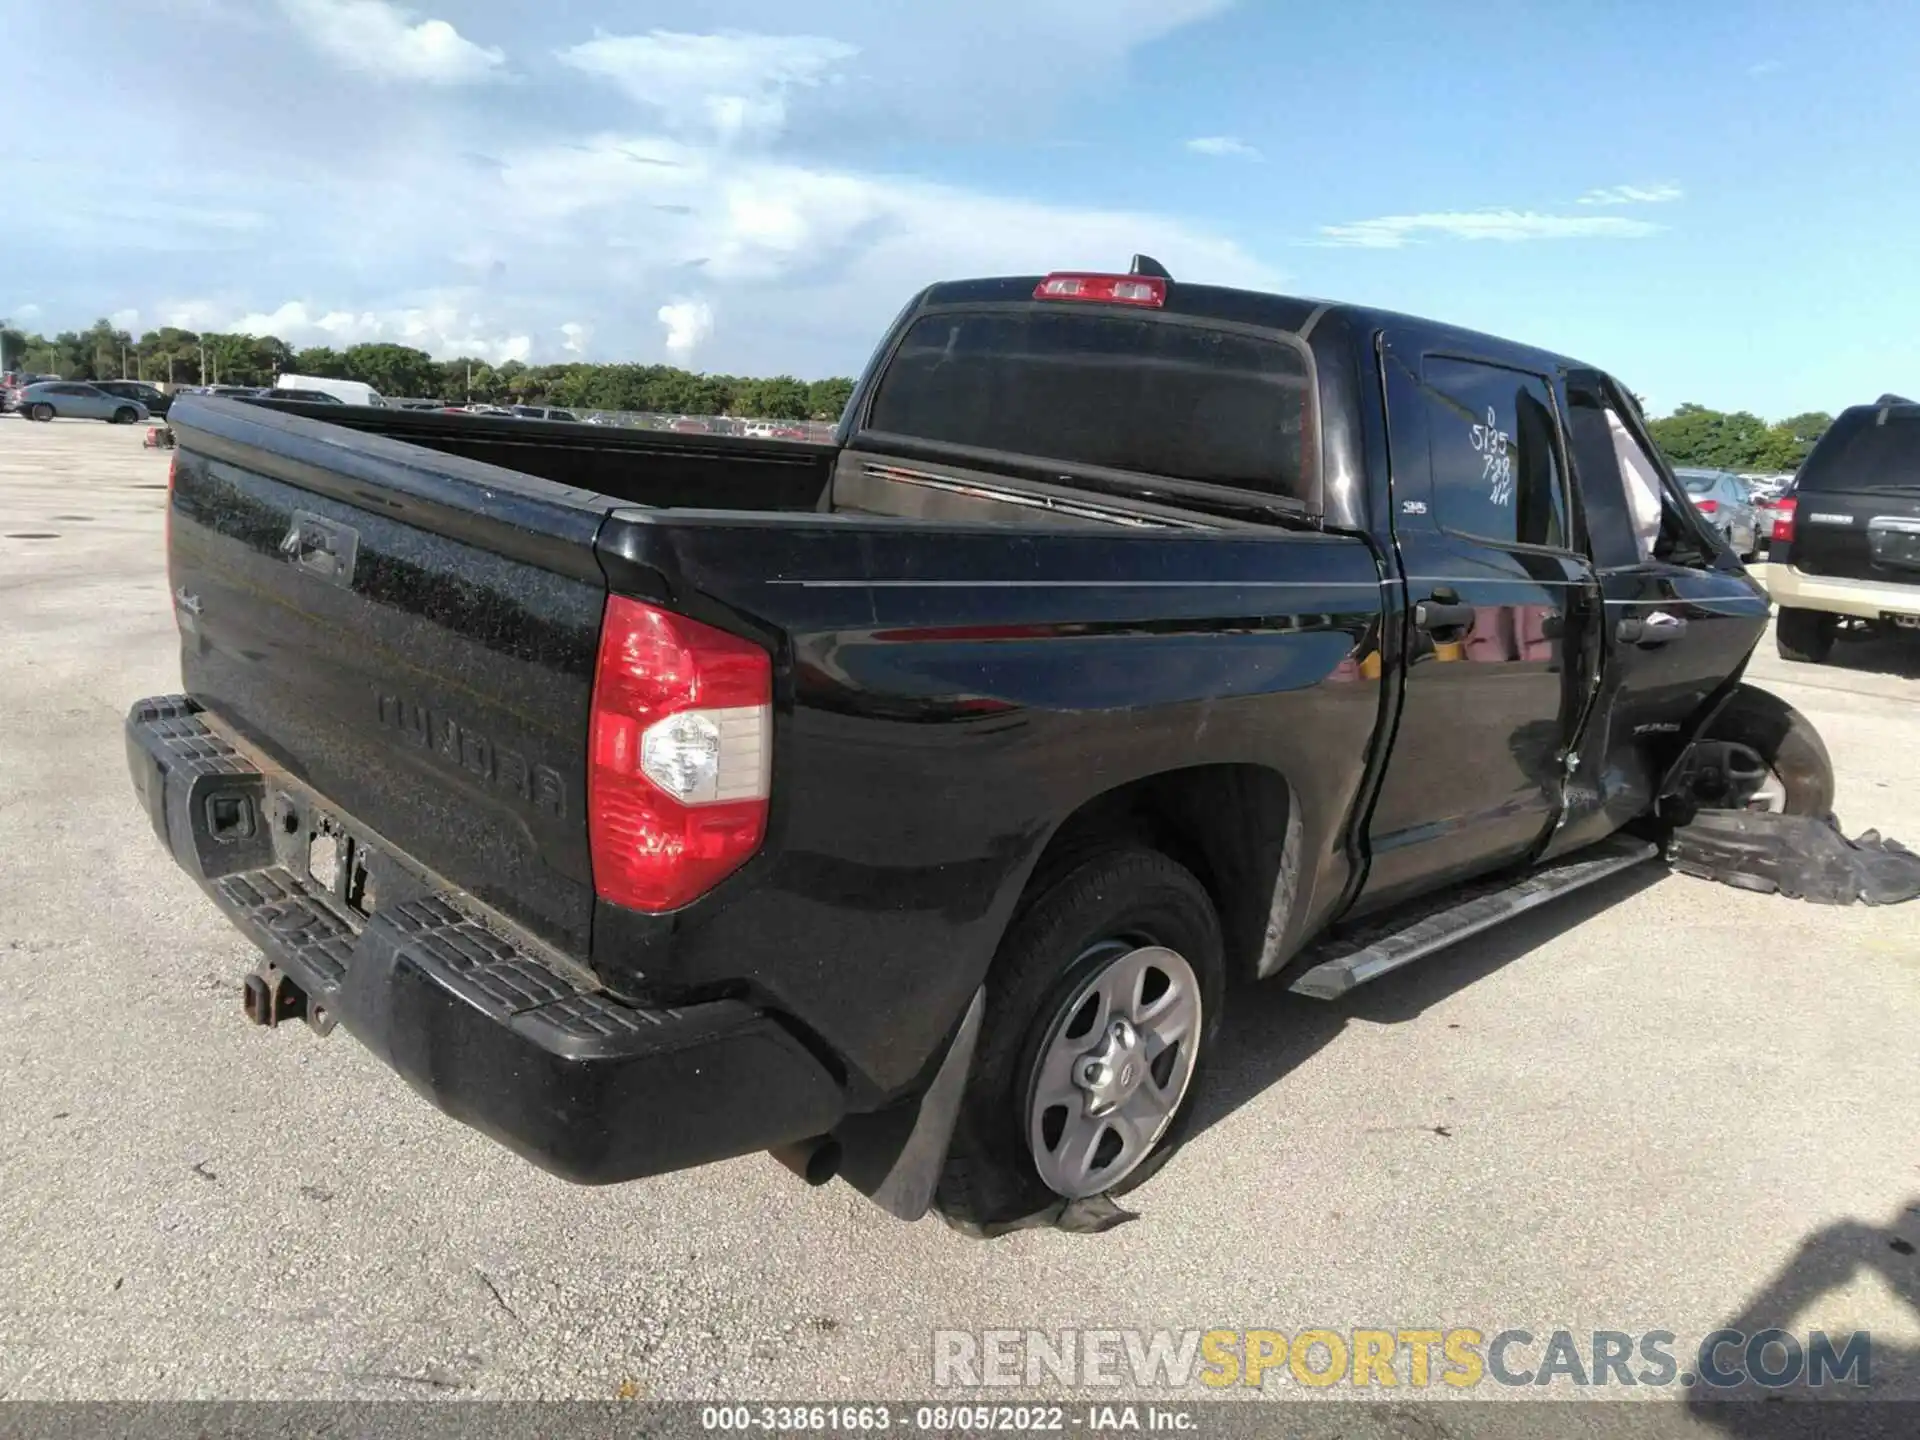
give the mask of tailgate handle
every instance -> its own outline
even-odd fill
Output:
[[[306,511],[294,511],[287,533],[280,543],[279,551],[301,570],[338,585],[349,587],[357,557],[358,535],[354,528]]]

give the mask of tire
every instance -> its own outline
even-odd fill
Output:
[[[1821,736],[1808,720],[1794,708],[1767,691],[1743,684],[1711,723],[1702,738],[1736,742],[1751,747],[1779,778],[1785,791],[1784,813],[1824,819],[1831,814],[1836,791],[1832,763]]]
[[[54,418],[54,410],[52,406],[44,402],[39,402],[31,406],[28,411],[28,418],[42,423],[49,422]]]
[[[1034,1216],[1070,1198],[1042,1180],[1032,1140],[1040,1063],[1080,990],[1117,965],[1125,947],[1164,946],[1186,962],[1197,987],[1201,1018],[1190,1058],[1192,1067],[1176,1108],[1142,1159],[1099,1193],[1124,1194],[1157,1173],[1183,1141],[1206,1062],[1218,1033],[1225,989],[1224,947],[1214,905],[1193,874],[1158,851],[1132,847],[1105,850],[1057,873],[1017,915],[991,968],[978,1047],[935,1200],[936,1209],[957,1228],[983,1234]]]
[[[1837,618],[1823,612],[1781,606],[1776,617],[1776,649],[1782,659],[1803,663],[1822,664],[1829,658],[1837,633]]]
[[[122,406],[114,411],[111,422],[118,425],[126,425],[136,423],[138,419],[138,412],[131,407]]]

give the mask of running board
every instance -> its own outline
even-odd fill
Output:
[[[1444,908],[1434,909],[1432,899],[1412,914],[1404,907],[1358,926],[1352,934],[1325,942],[1312,953],[1323,957],[1289,986],[1292,992],[1323,1000],[1337,999],[1356,987],[1492,927],[1555,898],[1584,887],[1655,857],[1660,848],[1651,842],[1617,834],[1514,880],[1486,880],[1440,896]]]

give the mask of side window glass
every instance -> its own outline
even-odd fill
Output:
[[[1446,531],[1499,543],[1569,548],[1569,530],[1566,488],[1550,390],[1541,377],[1477,362],[1429,356],[1421,367],[1429,435],[1435,522]]]

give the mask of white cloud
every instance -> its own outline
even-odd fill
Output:
[[[1191,139],[1186,142],[1186,148],[1193,152],[1210,156],[1240,158],[1258,161],[1264,158],[1258,149],[1235,137],[1227,136],[1211,136]]]
[[[501,49],[481,46],[461,36],[451,23],[432,18],[415,21],[411,12],[382,0],[280,0],[280,7],[310,43],[342,65],[381,80],[417,81],[437,85],[454,85],[490,79],[502,74],[505,57]]]
[[[1621,239],[1642,238],[1659,232],[1662,227],[1644,221],[1620,217],[1559,215],[1499,209],[1392,216],[1321,227],[1319,245],[1396,250],[1434,236],[1454,240],[1520,242],[1539,240],[1591,238]]]
[[[710,132],[726,139],[771,136],[786,128],[788,93],[797,88],[814,88],[831,78],[830,72],[859,53],[851,44],[815,36],[780,36],[748,33],[688,34],[657,30],[644,35],[604,35],[558,52],[561,62],[617,84],[633,101],[657,110],[671,129]]]
[[[270,311],[237,311],[217,301],[199,298],[167,307],[161,323],[198,331],[278,337],[297,347],[324,346],[341,349],[362,343],[389,342],[421,348],[438,357],[470,356],[497,364],[514,359],[528,361],[533,351],[531,335],[510,333],[451,302],[377,310],[320,309],[298,300],[287,301]]]
[[[111,325],[118,330],[133,331],[139,326],[139,310],[131,308],[125,308],[114,311],[108,318]]]
[[[668,354],[681,362],[687,361],[710,334],[713,326],[713,314],[709,305],[701,301],[677,300],[658,309],[657,318],[667,330],[665,343]]]
[[[1579,204],[1602,206],[1667,203],[1683,199],[1685,191],[1679,186],[1670,182],[1651,186],[1621,185],[1590,190],[1579,199]]]
[[[565,322],[559,328],[563,336],[562,349],[569,354],[577,357],[584,357],[592,332],[591,327],[579,322]]]

